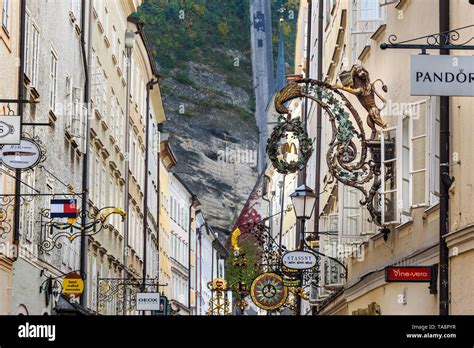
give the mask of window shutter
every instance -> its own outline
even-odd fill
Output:
[[[411,109],[416,111],[410,115],[410,134],[411,142],[410,146],[411,160],[411,168],[410,172],[411,176],[412,206],[416,207],[427,205],[428,200],[427,189],[427,167],[428,163],[427,124],[429,114],[428,103],[428,99],[414,105],[417,107]]]
[[[396,139],[397,137],[397,127],[393,128],[382,129],[381,145],[382,151],[381,179],[382,181],[381,193],[382,203],[381,215],[383,224],[390,224],[399,222],[398,203],[397,187],[398,169],[397,160],[398,162],[397,143]],[[385,176],[389,176],[389,180],[384,180]]]
[[[430,163],[430,170],[429,179],[430,183],[429,188],[429,202],[431,206],[435,205],[439,202],[440,182],[440,152],[439,154],[440,146],[440,116],[438,106],[439,97],[432,97],[430,101],[429,109],[430,119],[429,123],[430,127],[430,153],[429,157]]]

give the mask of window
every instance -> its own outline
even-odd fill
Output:
[[[93,196],[94,202],[96,205],[96,207],[99,207],[100,203],[99,202],[100,179],[100,161],[98,156],[96,155],[95,161],[95,165],[94,170],[95,168],[94,185],[95,183],[94,188]]]
[[[386,10],[379,5],[379,0],[352,0],[351,5],[351,37],[352,47],[351,45],[352,59],[351,64],[355,64],[357,62],[360,55],[365,48],[371,44],[371,35],[384,23]]]
[[[31,75],[31,60],[30,62],[31,49],[30,44],[31,46],[31,17],[29,12],[26,8],[25,15],[25,38],[24,59],[25,62],[24,67],[24,72],[29,78]]]
[[[38,79],[38,70],[39,50],[40,34],[39,29],[32,19],[29,12],[27,10],[25,13],[25,68],[24,72],[29,79],[32,87],[37,87]]]
[[[359,233],[359,225],[361,216],[360,211],[360,205],[361,193],[358,189],[348,186],[344,185],[343,188],[343,234],[350,236],[357,236]]]
[[[381,7],[379,3],[379,0],[358,0],[359,4],[360,4],[359,19],[362,20],[381,20]]]
[[[105,208],[106,200],[106,170],[105,165],[106,164],[102,163],[101,174],[101,179],[100,198],[100,204],[99,209],[102,209],[104,206]]]
[[[117,139],[116,133],[117,129],[116,127],[118,119],[117,121],[115,118],[117,111],[117,100],[112,91],[112,95],[110,105],[109,125],[112,134],[111,134],[114,139]]]
[[[117,32],[115,26],[113,26],[112,37],[112,51],[114,62],[117,63],[118,55],[118,47],[117,36]]]
[[[81,6],[81,1],[79,0],[70,0],[70,11],[74,14],[76,18],[79,18],[80,14]]]
[[[54,112],[56,111],[57,90],[58,60],[57,54],[55,52],[53,48],[51,51],[50,72],[50,89],[49,102],[50,110]]]
[[[431,125],[430,136],[430,176],[429,174],[430,182],[430,197],[429,201],[430,205],[434,205],[439,202],[440,184],[440,152],[440,116],[438,110],[439,100],[438,96],[431,99],[431,103],[430,105],[431,109],[430,116],[431,114],[431,119],[429,123]]]
[[[397,127],[382,130],[382,154],[381,177],[382,179],[391,173],[390,178],[383,183],[382,184],[381,193],[383,205],[381,210],[382,222],[386,224],[399,222],[397,208],[398,204],[397,187],[397,164],[396,139]]]
[[[410,171],[412,192],[412,206],[422,206],[427,204],[427,168],[428,164],[427,157],[428,152],[427,133],[427,124],[429,109],[428,99],[416,105],[415,111],[410,118],[410,150],[411,157],[410,161],[411,167]]]
[[[132,144],[131,151],[131,157],[130,162],[131,160],[130,167],[134,172],[134,173],[136,176],[135,167],[136,158],[135,160],[136,150],[136,143],[134,139],[133,139],[131,143]]]
[[[401,174],[402,178],[402,191],[401,204],[403,213],[409,213],[411,205],[410,192],[410,134],[409,136],[410,128],[410,120],[408,115],[404,117],[402,123],[402,151],[401,155],[402,159],[402,169]]]
[[[7,33],[9,32],[9,28],[10,10],[10,0],[3,0],[2,5],[2,25],[4,29]]]
[[[330,22],[331,8],[331,0],[326,0],[325,3],[325,25],[328,26]]]
[[[109,35],[109,12],[107,7],[104,7],[104,13],[103,24],[105,36],[108,37]]]
[[[115,194],[116,190],[114,188],[114,183],[112,179],[110,179],[109,184],[109,199],[108,206],[116,206],[115,201]],[[115,225],[114,227],[116,227]]]

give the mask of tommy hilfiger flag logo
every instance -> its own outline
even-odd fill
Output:
[[[50,218],[76,218],[78,215],[77,204],[77,200],[73,199],[52,199],[51,202],[51,209]]]

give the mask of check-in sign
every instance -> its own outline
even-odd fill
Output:
[[[20,116],[0,116],[0,145],[19,145],[21,140],[20,132],[21,118]]]
[[[432,278],[432,274],[434,270],[432,266],[408,266],[402,267],[394,266],[390,266],[385,268],[385,282],[430,282]]]
[[[427,55],[411,55],[411,95],[416,96],[474,96],[474,56]]]
[[[136,307],[138,311],[159,311],[160,309],[160,294],[158,293],[137,293],[136,298]]]

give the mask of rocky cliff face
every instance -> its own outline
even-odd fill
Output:
[[[174,70],[171,75],[164,78],[162,82],[165,108],[168,120],[164,126],[165,132],[170,133],[170,142],[178,161],[177,165],[173,170],[183,178],[202,203],[202,209],[210,224],[218,230],[226,231],[241,209],[254,185],[257,177],[256,168],[257,145],[258,137],[253,114],[250,108],[252,97],[247,91],[226,82],[226,77],[215,70],[209,65],[191,62],[185,71],[187,78],[182,78],[183,70]]]
[[[201,201],[202,209],[212,226],[221,231],[227,231],[240,212],[256,182],[258,135],[255,118],[255,103],[252,79],[250,29],[250,0],[198,0],[194,1],[172,0],[145,0],[137,15],[142,20],[162,75],[162,93],[168,120],[164,128],[170,135],[171,144],[178,161],[174,171],[180,175]],[[285,23],[285,33],[291,35],[297,16],[291,22]],[[274,25],[279,23],[279,13],[275,10],[272,19]],[[279,8],[282,0],[271,0],[272,6]],[[297,2],[289,7],[297,10]],[[293,56],[288,49],[289,59]]]

